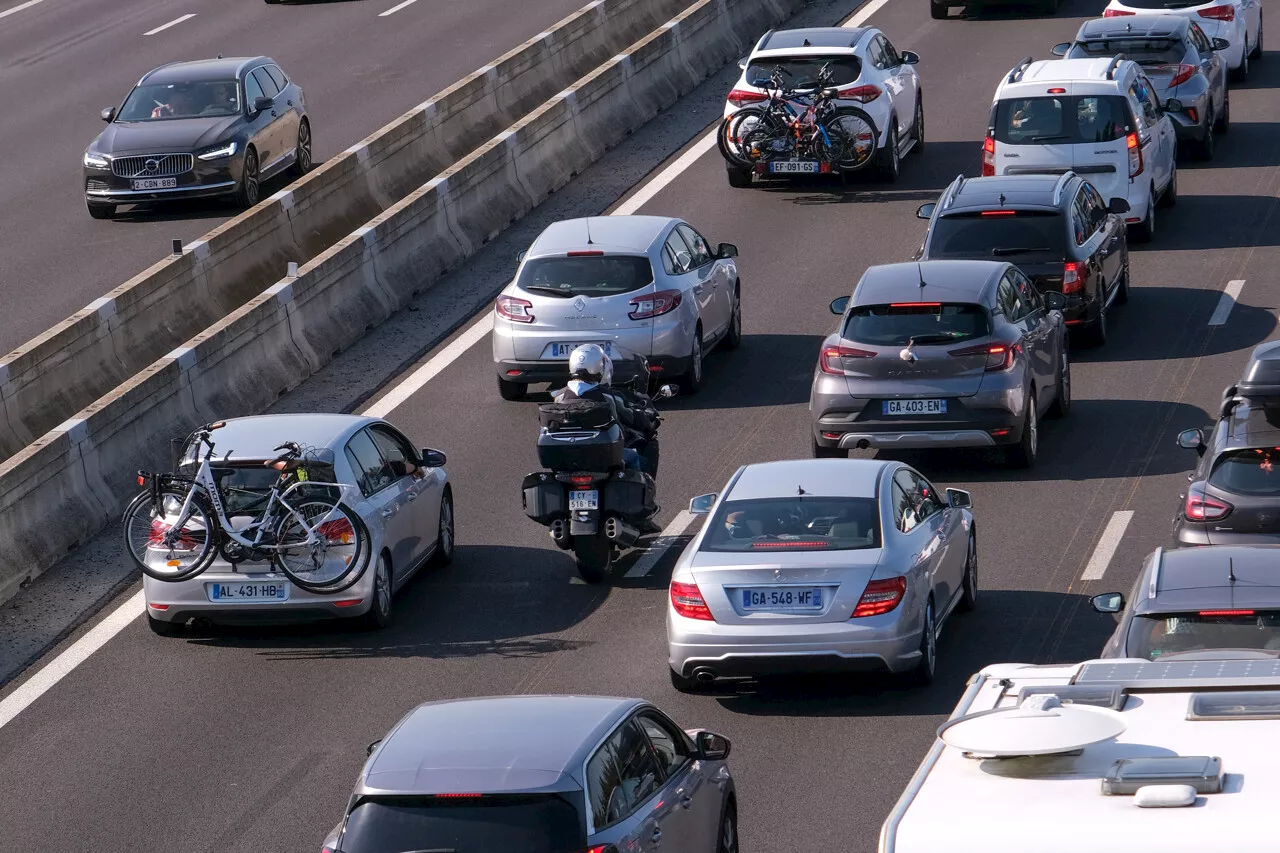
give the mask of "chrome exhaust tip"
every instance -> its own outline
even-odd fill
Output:
[[[857,449],[864,450],[869,448],[870,444],[868,440],[862,439],[857,442],[856,447]]]
[[[716,676],[715,672],[712,668],[705,666],[700,666],[693,669],[692,677],[699,682],[705,684],[709,683],[715,680]]]
[[[571,538],[566,520],[558,519],[551,523],[549,530],[550,537],[557,546],[562,549],[568,549],[571,545]]]

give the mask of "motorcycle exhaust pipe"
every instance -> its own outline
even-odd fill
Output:
[[[569,531],[567,522],[562,519],[553,520],[550,526],[549,532],[554,544],[562,550],[570,549],[572,540]]]
[[[639,537],[640,533],[638,529],[627,524],[617,517],[609,517],[605,523],[605,537],[621,547],[629,547],[634,544]]]

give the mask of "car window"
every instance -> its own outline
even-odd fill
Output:
[[[284,90],[288,84],[288,80],[281,69],[275,65],[269,65],[265,67],[280,92]]]
[[[179,119],[201,117],[221,117],[239,115],[240,107],[237,83],[231,79],[167,84],[146,84],[135,87],[125,101],[116,120],[123,122]]]
[[[709,263],[713,260],[711,251],[705,239],[690,226],[681,224],[676,229],[684,239],[685,243],[690,247],[693,258],[693,268],[697,268]]]
[[[780,69],[786,85],[798,89],[804,89],[813,85],[821,69],[826,66],[831,77],[831,85],[842,86],[856,81],[862,72],[861,58],[853,55],[823,56],[819,55],[762,57],[749,64],[745,72],[745,79],[748,84],[761,89],[768,85],[775,70]]]
[[[917,522],[922,521],[941,511],[943,507],[936,495],[932,486],[916,472],[907,468],[901,468],[895,475],[895,480],[903,490],[911,509],[914,513]]]
[[[873,66],[883,70],[886,66],[886,60],[883,52],[882,41],[881,37],[875,36],[869,43],[867,49],[867,57]]]
[[[905,469],[900,469],[894,476],[891,490],[895,523],[899,530],[905,533],[911,532],[918,524],[920,519],[917,513],[916,502],[913,498],[915,487],[914,479],[910,477]]]
[[[690,759],[691,753],[684,735],[667,721],[659,718],[651,713],[647,712],[638,715],[637,720],[651,743],[664,776],[668,778]]]
[[[1060,95],[1004,99],[997,103],[995,111],[995,137],[997,142],[1016,145],[1033,144],[1076,144],[1109,142],[1122,137],[1131,130],[1132,120],[1124,98],[1117,96],[1072,96]]]
[[[1140,117],[1148,128],[1159,121],[1159,114],[1151,98],[1150,91],[1143,78],[1139,76],[1129,88],[1129,93],[1138,105],[1140,110]]]
[[[1020,270],[1014,269],[1010,274],[1019,295],[1020,300],[1025,307],[1026,314],[1031,315],[1042,308],[1042,297],[1030,280]]]
[[[1212,50],[1212,44],[1199,26],[1193,22],[1189,24],[1189,35],[1196,50],[1207,56]]]
[[[1089,200],[1091,213],[1096,223],[1096,227],[1100,228],[1105,226],[1109,212],[1108,206],[1096,189],[1091,184],[1085,183],[1083,187],[1085,193]]]
[[[671,254],[672,268],[669,272],[676,274],[682,274],[688,272],[691,267],[694,254],[680,234],[679,229],[674,229],[666,240],[665,249]],[[680,263],[681,253],[689,259],[684,263]]]
[[[560,853],[581,848],[584,819],[578,806],[565,794],[518,794],[457,797],[435,796],[363,799],[347,816],[341,843],[342,853],[397,853],[420,850],[492,851],[518,851],[522,853]]]
[[[1089,225],[1088,216],[1082,193],[1078,193],[1071,204],[1070,211],[1070,217],[1075,243],[1079,246],[1086,242],[1092,230]]]
[[[722,501],[714,517],[707,523],[700,549],[711,552],[784,551],[790,552],[869,549],[879,547],[880,533],[875,498],[861,498],[794,495],[785,497]]]
[[[382,425],[373,425],[368,429],[378,448],[385,463],[390,466],[392,473],[399,478],[408,475],[410,465],[416,464],[417,454],[411,444],[403,437],[389,427]]]
[[[910,340],[921,346],[949,345],[988,335],[991,331],[986,310],[982,305],[959,303],[897,303],[885,305],[864,305],[855,307],[850,311],[841,334],[846,340],[879,346],[905,346]]]
[[[1280,651],[1280,612],[1232,608],[1228,611],[1212,611],[1136,616],[1131,621],[1127,637],[1127,656],[1155,660],[1167,655],[1193,651],[1227,649],[1267,650]]]
[[[896,49],[886,37],[882,35],[880,39],[886,66],[892,68],[899,66],[902,64],[900,55]]]
[[[1001,280],[997,289],[997,303],[1000,311],[1008,320],[1016,322],[1021,319],[1024,313],[1024,306],[1010,275],[1006,274]]]
[[[660,769],[647,739],[633,719],[628,721],[601,746],[588,762],[586,774],[589,800],[594,826],[597,831],[626,818],[660,786]]]
[[[930,229],[928,254],[930,259],[963,257],[967,256],[991,259],[993,247],[1049,252],[1060,255],[1065,249],[1065,229],[1062,216],[1058,211],[1019,211],[1007,213],[984,215],[980,212],[943,215],[935,220]]]
[[[257,97],[263,97],[264,93],[261,86],[253,74],[248,74],[245,78],[245,92],[247,105],[251,108],[255,104]]]
[[[357,484],[365,496],[371,495],[396,481],[385,464],[377,445],[367,429],[359,432],[349,440],[345,448],[345,453],[356,479]]]
[[[1227,452],[1218,457],[1208,479],[1209,484],[1234,494],[1252,496],[1269,496],[1280,495],[1280,450],[1273,448],[1255,448]]]
[[[653,282],[653,271],[648,258],[644,256],[614,255],[586,255],[577,256],[535,258],[527,261],[522,268],[516,283],[520,289],[534,293],[569,299],[576,296],[600,297],[631,292],[647,286]]]
[[[1091,39],[1073,44],[1065,58],[1091,58],[1104,57],[1109,58],[1117,54],[1124,54],[1125,58],[1146,65],[1178,64],[1182,61],[1185,49],[1181,39],[1129,37],[1118,36],[1113,38]]]
[[[279,93],[279,88],[264,67],[260,67],[252,72],[252,75],[260,86],[265,96],[273,98]]]

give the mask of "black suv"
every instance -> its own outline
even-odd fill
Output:
[[[1086,326],[1094,343],[1105,343],[1108,333],[1108,312],[1113,303],[1127,302],[1129,286],[1129,260],[1124,214],[1130,208],[1124,199],[1112,199],[1109,206],[1090,183],[1070,170],[1063,175],[1039,174],[974,178],[957,177],[937,201],[920,206],[917,217],[929,220],[928,231],[914,260],[968,259],[1002,259],[1014,263],[1032,280],[1040,292],[1061,292],[1068,302],[1064,314],[1068,327]]]
[[[1186,429],[1176,439],[1181,447],[1198,451],[1200,458],[1173,524],[1177,542],[1186,545],[1280,543],[1280,342],[1272,342],[1255,347],[1240,382],[1225,389],[1219,418],[1207,440],[1202,429]]]

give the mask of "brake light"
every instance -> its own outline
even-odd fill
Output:
[[[1190,79],[1198,70],[1197,66],[1184,64],[1171,64],[1158,66],[1155,70],[1165,73],[1169,73],[1173,75],[1168,85],[1171,87],[1180,85]]]
[[[850,618],[858,618],[879,615],[890,612],[898,606],[905,594],[906,584],[905,577],[899,576],[893,578],[869,581]]]
[[[437,798],[477,798],[483,796],[481,793],[460,793],[451,792],[447,793],[438,793],[433,796]]]
[[[510,296],[502,295],[496,301],[496,312],[499,316],[512,322],[527,323],[532,323],[535,318],[531,313],[532,303],[526,300]]]
[[[160,549],[165,547],[165,537],[172,527],[159,519],[152,519],[148,540],[149,547]],[[182,550],[191,551],[196,550],[199,544],[184,528],[172,546],[172,550]]]
[[[1222,610],[1207,610],[1199,611],[1198,615],[1203,617],[1226,616],[1251,616],[1255,615],[1255,611],[1251,609],[1226,609]]]
[[[1188,520],[1197,521],[1219,520],[1229,514],[1233,508],[1230,504],[1207,496],[1202,491],[1195,489],[1190,489],[1187,495],[1184,507],[1184,514]]]
[[[822,349],[820,356],[819,367],[822,372],[832,375],[846,375],[845,370],[834,363],[834,359],[851,358],[871,358],[875,356],[874,352],[849,347],[837,346],[827,346]]]
[[[1103,13],[1103,17],[1109,17],[1132,16],[1136,14],[1135,12],[1116,9],[1106,9]]]
[[[346,518],[325,522],[318,527],[317,532],[329,545],[342,545],[351,544],[354,540],[354,530],[351,524]]]
[[[1203,18],[1229,22],[1235,20],[1235,10],[1233,6],[1229,5],[1219,5],[1203,9],[1198,11],[1198,15]]]
[[[696,583],[685,583],[672,581],[670,585],[670,598],[673,608],[677,614],[687,618],[710,621],[715,621],[702,596]]]
[[[1016,356],[1021,348],[1016,344],[996,343],[998,344],[984,344],[950,351],[949,354],[954,357],[986,356],[986,361],[984,367],[984,372],[997,372],[1006,370],[1012,367]]]
[[[739,89],[735,89],[728,94],[727,99],[734,107],[741,107],[749,103],[754,103],[766,101],[769,97],[765,93]]]
[[[594,475],[571,475],[570,480],[571,484],[579,486],[584,486],[591,485],[594,481]]]
[[[882,94],[882,90],[878,86],[867,84],[846,89],[838,90],[838,98],[845,100],[854,100],[864,104],[868,103],[876,99]]]
[[[1016,215],[1017,211],[1011,210],[993,210],[989,211],[985,211],[981,212],[981,216],[1011,216]]]
[[[605,253],[600,250],[578,250],[574,251],[570,251],[566,253],[568,257],[595,256],[601,256]]]
[[[825,540],[808,541],[802,540],[785,540],[783,541],[760,541],[752,543],[752,549],[775,550],[791,548],[826,548],[831,544]]]
[[[1140,140],[1137,132],[1131,132],[1126,138],[1126,144],[1129,156],[1129,177],[1132,178],[1142,173],[1144,166]]]
[[[981,176],[995,176],[995,139],[989,134],[984,141],[982,151],[982,165]]]
[[[1194,123],[1198,122],[1198,113],[1194,107],[1186,107],[1184,111],[1188,118]]]
[[[1047,94],[1066,94],[1066,89],[1062,87],[1052,87],[1047,90]]]
[[[1066,262],[1064,265],[1062,291],[1064,295],[1077,293],[1083,290],[1084,282],[1088,274],[1087,265],[1081,262]]]
[[[665,290],[631,299],[630,303],[635,309],[628,314],[630,319],[637,320],[655,317],[668,313],[678,307],[682,301],[682,293],[677,290]]]
[[[903,302],[901,303],[891,303],[889,308],[909,308],[918,307],[941,308],[941,302]]]

